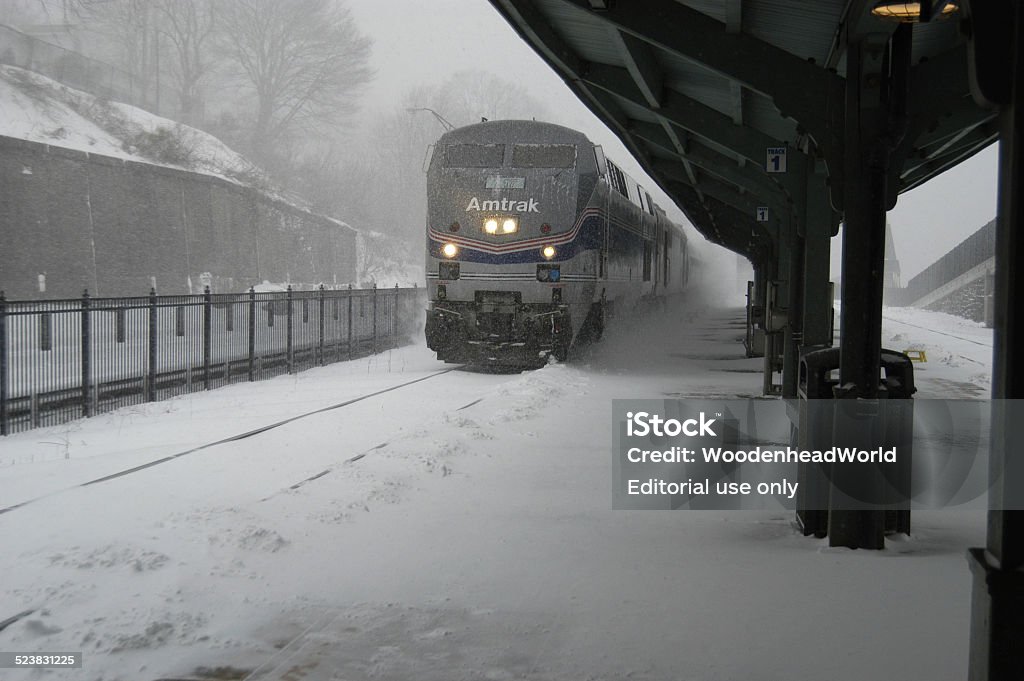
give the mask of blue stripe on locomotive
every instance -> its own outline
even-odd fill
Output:
[[[635,261],[638,267],[642,267],[642,260],[644,249],[644,243],[650,241],[634,230],[619,227],[610,230],[608,248],[609,258],[612,263],[624,263],[627,267]]]

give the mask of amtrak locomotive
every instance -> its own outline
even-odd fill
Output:
[[[443,361],[520,365],[541,364],[550,356],[564,360],[573,342],[600,337],[607,314],[683,289],[688,277],[687,242],[681,227],[669,221],[647,192],[609,160],[582,133],[553,124],[531,121],[493,121],[472,125],[445,133],[435,146],[428,169],[427,282],[430,301],[426,325],[427,344]]]

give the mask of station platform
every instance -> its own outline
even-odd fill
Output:
[[[611,510],[611,399],[636,397],[761,397],[761,360],[744,357],[742,311],[691,304],[609,329],[605,340],[574,361],[520,374],[488,374],[454,371],[98,484],[78,486],[112,470],[212,442],[229,434],[434,374],[446,368],[417,346],[246,386],[231,387],[5,439],[1,497],[29,502],[0,516],[7,547],[1,559],[3,602],[34,612],[0,633],[0,647],[82,650],[90,678],[295,680],[644,679],[828,678],[834,681],[964,678],[971,585],[963,570],[964,550],[983,541],[983,513],[921,512],[912,537],[889,541],[885,551],[850,551],[801,535],[790,516],[774,512],[669,511],[629,512]],[[889,309],[885,337],[925,347],[929,363],[920,369],[921,396],[948,396],[949,385],[983,391],[984,351],[964,351],[987,332],[958,330],[952,322]]]

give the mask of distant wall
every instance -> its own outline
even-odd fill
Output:
[[[356,281],[355,229],[295,207],[253,189],[240,186],[220,178],[14,139],[0,136],[0,287],[10,299],[79,296],[86,287],[93,296],[141,295],[148,292],[154,279],[161,295],[200,291],[207,280],[216,292],[242,291],[262,281],[338,285]],[[45,293],[39,290],[39,275],[45,275]]]
[[[908,281],[902,296],[903,304],[916,304],[935,290],[976,268],[995,256],[995,221],[992,220],[917,275]]]
[[[982,277],[973,280],[940,299],[925,305],[925,309],[951,314],[978,322],[983,322],[991,326],[990,320],[986,319],[986,314],[992,307],[985,302],[990,290],[986,284],[986,279]]]

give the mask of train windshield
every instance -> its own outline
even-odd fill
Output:
[[[481,168],[502,167],[505,146],[501,144],[486,145],[468,144],[459,144],[457,145],[447,145],[445,153],[445,167]]]
[[[552,144],[518,144],[513,147],[512,162],[512,167],[529,168],[571,168],[575,166],[576,156],[576,145]]]

